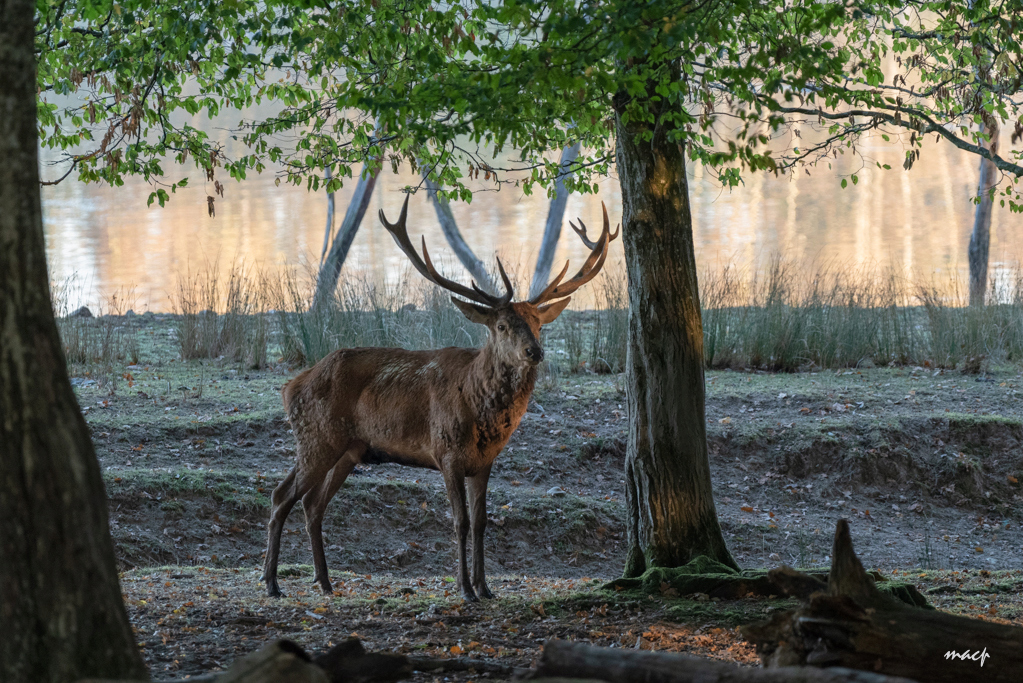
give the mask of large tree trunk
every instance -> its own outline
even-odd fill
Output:
[[[147,676],[123,605],[116,568],[103,482],[87,428],[71,388],[50,301],[41,216],[37,152],[36,85],[33,49],[35,3],[25,0],[0,0],[0,680],[7,682],[68,682],[85,676],[142,677]]]
[[[975,209],[975,217],[968,250],[970,277],[970,306],[981,306],[985,304],[988,276],[990,229],[993,201],[990,190],[998,181],[998,172],[994,163],[981,156],[978,189],[980,200]],[[985,117],[985,121],[981,125],[981,132],[987,133],[991,138],[985,146],[993,153],[997,153],[998,147],[999,126],[997,120],[992,117]]]
[[[703,336],[685,162],[681,145],[668,141],[662,128],[651,131],[653,125],[633,119],[623,124],[620,108],[616,116],[617,166],[623,197],[623,239],[628,277],[629,329],[626,378],[630,421],[626,459],[629,549],[624,576],[636,576],[652,566],[682,566],[700,554],[737,568],[722,537],[713,499],[706,435]]]

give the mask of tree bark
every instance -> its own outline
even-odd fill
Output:
[[[37,148],[36,79],[34,57],[34,3],[27,0],[0,0],[0,291],[0,647],[0,681],[65,682],[88,676],[138,678],[147,676],[122,601],[109,526],[104,486],[87,427],[70,385],[50,300],[40,205]]]
[[[336,288],[341,269],[367,209],[377,180],[377,174],[370,174],[365,167],[361,174],[351,201],[331,245],[325,261],[319,271],[313,302],[314,308],[324,304],[331,296]],[[333,201],[331,197],[331,211]]]
[[[564,185],[564,180],[567,175],[567,169],[578,156],[581,144],[577,142],[573,145],[565,148],[562,151],[559,163],[562,175],[557,179],[555,186],[555,195],[551,200],[547,219],[529,293],[529,297],[535,297],[545,288],[548,283],[555,252],[560,236],[569,194]]]
[[[994,163],[981,156],[978,189],[980,200],[975,209],[975,218],[968,249],[968,256],[970,275],[970,306],[981,306],[985,305],[988,280],[990,229],[993,201],[990,189],[998,183],[998,171]],[[980,130],[991,136],[985,147],[993,153],[997,153],[1000,128],[996,119],[986,116]]]
[[[617,165],[623,200],[623,242],[628,279],[629,327],[626,379],[630,422],[626,453],[628,553],[624,576],[638,576],[652,566],[680,567],[701,554],[734,568],[738,567],[725,546],[713,501],[706,435],[703,336],[689,198],[682,145],[669,141],[663,130],[633,118],[623,123],[621,106],[616,106]]]
[[[492,294],[499,294],[500,292],[493,278],[482,261],[476,256],[461,234],[447,200],[442,198],[438,194],[439,185],[428,177],[428,172],[424,169],[423,176],[428,196],[434,206],[439,223],[447,241],[461,263],[481,289]]]

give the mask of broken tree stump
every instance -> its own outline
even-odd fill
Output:
[[[811,667],[789,667],[770,669],[745,668],[725,662],[673,653],[595,647],[587,644],[564,641],[549,641],[545,646],[533,683],[555,679],[587,679],[618,683],[913,683],[912,680],[847,669],[822,669]]]
[[[789,593],[807,601],[802,608],[775,615],[770,621],[743,627],[741,631],[748,641],[755,645],[765,667],[781,667],[806,664],[820,667],[840,667],[913,678],[930,683],[961,683],[965,681],[989,681],[997,683],[1021,680],[1023,669],[1023,628],[989,622],[911,606],[880,592],[854,552],[847,520],[842,519],[837,524],[832,554],[832,565],[827,584],[806,596],[807,588],[816,585],[789,568],[771,571],[776,582],[793,590]]]

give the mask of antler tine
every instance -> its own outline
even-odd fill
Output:
[[[476,302],[489,306],[495,306],[500,300],[500,299],[484,292],[474,285],[470,288],[441,276],[432,263],[426,246],[425,235],[422,238],[422,247],[425,264],[430,274],[429,278],[436,284],[454,293]]]
[[[603,264],[609,243],[619,235],[619,229],[611,236],[609,228],[609,220],[605,206],[602,201],[603,224],[600,236],[591,248],[591,252],[586,261],[570,282],[565,283],[566,287],[572,285],[572,291],[588,281],[598,273]],[[588,275],[585,280],[577,283],[578,279]],[[585,227],[580,220],[583,229],[585,233]],[[595,264],[599,259],[599,265]]]
[[[506,292],[504,296],[500,298],[500,304],[506,304],[510,302],[514,294],[513,286],[508,275],[507,274],[499,257],[495,256],[498,266],[499,272],[506,290]]]
[[[577,227],[574,223],[570,221],[570,226],[580,238],[583,243],[591,250],[596,249],[597,243],[589,239],[587,235],[587,228],[581,219],[579,219],[580,226]]]
[[[556,289],[561,281],[568,272],[570,261],[567,260],[562,270],[547,286],[544,290],[535,297],[529,300],[531,304],[538,305],[547,300],[552,292]]]
[[[447,290],[481,304],[492,306],[498,298],[487,295],[482,295],[473,290],[441,276],[433,266],[428,254],[424,237],[422,241],[424,261],[416,251],[408,236],[406,223],[409,199],[410,195],[406,195],[397,223],[392,224],[387,220],[383,210],[379,210],[379,218],[398,246],[419,273],[428,280]]]
[[[599,239],[595,243],[590,243],[585,236],[585,226],[580,230],[573,225],[572,227],[588,246],[592,244],[591,252],[584,264],[573,278],[563,284],[558,284],[567,270],[568,264],[560,275],[539,295],[530,300],[535,306],[549,300],[566,297],[591,280],[599,273],[606,259],[610,242],[619,236],[620,229],[613,234],[610,233],[610,227],[606,207],[602,201],[603,219],[603,228]]]
[[[387,220],[383,208],[379,210],[378,215],[381,222],[388,231],[401,250],[409,259],[418,272],[428,279],[432,279],[408,238],[406,223],[408,203],[410,195],[406,195],[397,223],[391,223]]]
[[[507,293],[504,296],[498,297],[483,290],[477,285],[475,281],[471,281],[472,288],[482,296],[486,297],[492,301],[494,306],[498,306],[506,304],[513,298],[514,292],[512,284],[505,271],[499,257],[495,257],[497,261],[499,270]]]
[[[597,249],[597,243],[588,238],[587,229],[585,223],[580,219],[578,219],[579,227],[570,221],[570,225],[586,246],[592,250]],[[616,228],[616,232],[608,240],[612,241],[618,237],[620,230],[620,223]],[[602,207],[604,215],[605,224],[609,225],[606,213],[606,206],[602,203]]]
[[[410,194],[407,193],[399,216],[398,222],[395,224],[390,223],[386,218],[383,209],[378,210],[378,215],[382,223],[389,232],[394,236],[396,230],[405,233],[407,239],[407,232],[405,229],[405,225],[407,217],[407,211]]]

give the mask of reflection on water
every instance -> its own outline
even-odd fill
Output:
[[[815,260],[850,266],[890,263],[919,274],[964,269],[974,207],[970,200],[977,181],[977,159],[946,144],[930,142],[911,172],[902,171],[902,150],[882,144],[860,149],[869,159],[892,165],[893,170],[835,164],[835,171],[821,165],[813,174],[777,178],[766,174],[747,174],[745,185],[728,192],[700,166],[689,170],[698,263],[702,269],[717,269],[727,263],[757,269],[779,254],[796,261]],[[165,208],[145,207],[150,187],[135,180],[120,188],[86,186],[72,180],[42,190],[50,278],[58,282],[75,274],[85,286],[85,303],[95,305],[119,287],[134,285],[138,309],[171,310],[178,275],[214,260],[266,266],[318,264],[323,238],[326,201],[323,193],[273,183],[273,176],[265,175],[226,185],[226,198],[217,198],[215,219],[207,215],[206,195],[213,191],[200,183],[177,193]],[[489,260],[495,252],[526,281],[533,265],[548,207],[548,198],[507,187],[498,192],[478,192],[472,204],[454,203],[453,210],[466,239],[480,257]],[[404,258],[375,217],[379,208],[396,218],[403,198],[400,189],[417,179],[385,170],[342,274],[386,278],[405,266]],[[620,221],[621,203],[617,177],[602,180],[600,194],[570,198],[566,218],[581,217],[593,231],[600,228],[600,200],[606,201],[612,222]],[[1019,216],[996,207],[992,223],[991,260],[994,271],[1017,261]],[[448,249],[424,192],[410,201],[409,235],[424,234],[438,261]],[[556,264],[568,257],[579,265],[587,250],[565,226]],[[351,180],[337,195],[339,220],[356,183]],[[840,189],[838,169],[858,173],[859,183]],[[621,241],[612,244],[609,271],[621,266]],[[590,302],[584,296],[573,302],[580,307]]]

